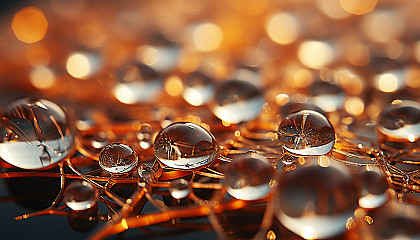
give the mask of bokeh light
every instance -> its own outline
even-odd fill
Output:
[[[43,39],[47,31],[48,27],[48,22],[45,16],[41,10],[37,8],[31,6],[20,10],[15,14],[11,25],[14,33],[19,40],[26,43],[34,43],[39,41]]]
[[[320,69],[326,66],[334,61],[335,54],[333,47],[329,44],[325,42],[321,41],[304,41],[299,47],[298,53],[298,57],[302,64],[303,64],[307,67],[315,69]]]
[[[199,25],[194,29],[193,36],[193,42],[196,48],[200,51],[209,52],[209,51],[213,51],[219,48],[221,44],[223,36],[222,29],[221,31],[220,27],[212,23],[204,23]]]
[[[286,13],[279,13],[271,17],[268,21],[265,26],[266,31],[270,38],[270,39],[279,44],[288,44],[292,43],[296,40],[298,36],[300,31],[300,27],[299,23],[297,19],[293,14],[284,12]]]
[[[360,15],[368,13],[374,10],[378,1],[379,0],[340,0],[340,3],[343,9],[348,12],[356,15]]]

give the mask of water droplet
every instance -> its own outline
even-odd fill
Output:
[[[71,126],[67,115],[63,109],[51,101],[43,99],[35,99],[23,98],[11,102],[3,108],[0,123],[0,157],[14,166],[26,169],[38,169],[48,167],[60,161],[68,155],[74,147],[74,142],[75,134]]]
[[[284,149],[292,154],[301,155],[323,155],[329,153],[333,148],[335,141],[335,131],[331,124],[325,116],[317,112],[309,110],[304,110],[290,115],[281,122],[278,129],[278,138]]]
[[[275,179],[275,173],[268,161],[264,156],[254,153],[249,153],[234,159],[228,166],[225,173],[225,177],[224,181],[227,188],[227,192],[235,198],[245,200],[253,200],[260,199],[268,195],[272,189],[270,185]]]
[[[339,86],[335,84],[327,82],[320,81],[313,82],[309,88],[310,90],[310,94],[309,101],[315,105],[321,108],[323,111],[330,112],[336,111],[343,108],[345,97],[344,90]]]
[[[153,68],[157,71],[161,73],[166,73],[172,70],[177,66],[179,51],[179,46],[170,41],[160,34],[155,34],[149,41],[152,45],[143,45],[136,49],[136,54],[137,60],[144,63]]]
[[[213,113],[220,119],[226,122],[233,123],[238,123],[255,119],[259,114],[262,109],[264,102],[263,96],[261,91],[254,85],[250,83],[244,81],[234,80],[229,80],[221,83],[217,89],[215,95],[215,103],[212,109]]]
[[[288,115],[304,110],[310,110],[318,112],[324,115],[326,115],[324,111],[322,109],[315,105],[307,103],[292,102],[288,102],[280,108],[279,112],[281,119],[283,119],[287,117]]]
[[[399,104],[392,105],[380,113],[377,126],[378,138],[381,148],[388,150],[397,149],[395,150],[409,149],[407,148],[418,146],[418,140],[420,137],[420,104],[413,101],[403,101]]]
[[[194,106],[200,106],[207,103],[213,97],[214,93],[214,84],[212,79],[202,73],[197,71],[192,73],[187,77],[183,93],[182,94],[183,98],[190,104]]]
[[[92,185],[85,181],[72,181],[66,188],[64,195],[64,201],[68,207],[75,211],[81,211],[89,209],[96,205],[97,199],[97,193],[96,188],[92,186]]]
[[[388,189],[388,185],[385,177],[379,168],[376,167],[368,171],[366,170],[359,173],[358,178],[360,182],[360,194],[359,203],[360,207],[365,208],[371,209],[372,208],[376,208],[382,205],[386,202],[387,198],[386,191]]]
[[[176,199],[182,199],[187,197],[191,191],[191,186],[190,188],[189,182],[184,179],[176,179],[172,181],[169,187],[169,191],[172,197],[173,197]]]
[[[156,98],[162,90],[163,84],[163,80],[155,70],[148,66],[144,64],[140,63],[130,64],[124,66],[119,69],[118,76],[119,83],[115,85],[112,91],[113,95],[122,103],[131,104],[139,103],[150,102]]]
[[[113,143],[103,148],[99,156],[99,163],[102,168],[103,169],[112,174],[122,174],[130,172],[137,164],[138,160],[138,156],[132,148],[127,145],[119,143]]]
[[[138,173],[140,178],[139,181],[139,186],[141,187],[145,187],[147,184],[152,182],[156,180],[155,177],[155,175],[152,168],[149,166],[145,164],[141,164],[138,168]]]
[[[307,157],[304,165],[284,174],[279,188],[279,205],[277,217],[284,226],[299,235],[305,238],[329,238],[343,233],[346,229],[346,223],[348,218],[352,216],[354,211],[358,205],[358,198],[356,185],[347,169],[342,165],[331,160],[327,167],[318,165],[318,157]]]
[[[178,122],[171,124],[159,132],[156,137],[153,149],[156,157],[162,164],[168,167],[176,169],[195,169],[206,166],[214,161],[218,154],[218,146],[212,134],[200,126],[193,123],[185,122]]]

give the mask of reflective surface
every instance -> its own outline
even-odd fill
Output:
[[[138,157],[135,151],[129,146],[124,144],[115,143],[106,146],[103,148],[99,156],[99,163],[102,168],[112,174],[121,174],[129,172],[137,165],[138,161]]]

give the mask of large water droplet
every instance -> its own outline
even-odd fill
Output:
[[[97,195],[96,188],[92,186],[92,185],[85,181],[72,181],[66,188],[64,195],[64,201],[68,207],[75,211],[81,211],[86,210],[96,205],[97,199]]]
[[[102,168],[103,169],[112,174],[122,174],[130,172],[137,164],[138,160],[138,157],[136,153],[132,148],[127,145],[119,143],[113,143],[103,148],[99,156],[99,163]]]
[[[130,64],[124,66],[119,69],[118,76],[119,83],[113,88],[112,92],[115,97],[122,103],[131,104],[149,102],[156,98],[161,91],[163,84],[163,80],[155,70],[148,66],[144,64],[140,63]]]
[[[284,149],[292,154],[301,155],[323,155],[329,153],[333,148],[335,141],[335,131],[331,124],[325,116],[317,112],[309,110],[304,110],[290,115],[281,122],[278,129],[278,138]]]
[[[276,182],[274,169],[270,165],[268,161],[264,156],[254,153],[249,153],[237,158],[235,158],[227,167],[224,181],[227,188],[227,192],[235,198],[245,200],[254,200],[263,198],[269,194]]]
[[[346,229],[346,222],[348,218],[352,216],[354,211],[358,205],[358,197],[356,185],[347,169],[343,166],[325,156],[321,156],[321,161],[316,157],[305,158],[306,163],[302,166],[284,174],[279,189],[279,207],[277,217],[283,225],[292,231],[306,239],[329,238],[343,233]]]
[[[75,134],[69,122],[68,116],[63,109],[51,101],[43,99],[35,99],[23,98],[11,102],[3,108],[0,123],[0,157],[9,163],[15,166],[26,169],[38,169],[48,167],[60,161],[67,156],[72,150],[74,146],[74,140]]]
[[[389,107],[382,111],[379,117],[377,127],[378,135],[378,139],[381,148],[389,150],[395,149],[400,150],[412,147],[419,147],[420,129],[420,105],[418,102],[410,101],[403,101],[399,104],[396,104]]]
[[[156,137],[153,149],[156,157],[162,164],[168,167],[176,169],[196,169],[207,165],[213,162],[218,154],[218,146],[212,134],[197,124],[186,122],[176,122],[161,130]]]
[[[254,85],[250,83],[244,81],[234,80],[230,80],[222,82],[217,89],[215,95],[215,103],[212,109],[213,113],[220,119],[226,122],[233,123],[238,123],[255,119],[259,114],[262,109],[264,102],[263,96],[261,91]]]

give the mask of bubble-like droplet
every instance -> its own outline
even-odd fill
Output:
[[[191,191],[191,186],[190,188],[189,182],[184,179],[176,179],[172,181],[169,187],[169,191],[172,197],[173,197],[176,199],[181,199],[185,198],[189,195]]]
[[[139,181],[139,185],[140,187],[144,187],[149,183],[153,182],[155,179],[156,181],[155,176],[153,170],[151,167],[145,164],[141,164],[138,168],[138,173],[140,178]]]
[[[119,143],[113,143],[103,148],[99,156],[99,163],[102,168],[103,169],[112,174],[122,174],[130,172],[137,164],[138,160],[138,157],[136,153],[132,148],[127,145]]]
[[[64,195],[64,201],[68,207],[75,211],[81,211],[89,209],[96,205],[97,199],[97,193],[96,188],[89,183],[85,181],[72,181],[66,188]]]
[[[162,164],[168,167],[176,169],[196,169],[208,165],[214,161],[218,154],[218,146],[213,135],[202,127],[196,124],[188,122],[178,122],[171,124],[159,132],[156,137],[153,149],[156,157]]]
[[[355,183],[345,166],[331,160],[327,161],[330,157],[322,156],[319,158],[329,158],[317,163],[317,157],[307,157],[305,165],[284,174],[279,189],[279,205],[277,216],[280,222],[287,228],[306,239],[328,238],[339,235],[345,231],[347,219],[352,216],[354,211],[358,205],[358,199],[357,188]]]
[[[214,84],[212,79],[202,73],[197,71],[192,73],[187,77],[182,95],[185,100],[190,104],[194,106],[200,106],[207,103],[214,95]]]
[[[321,81],[314,81],[309,88],[310,92],[309,101],[315,105],[319,107],[326,112],[331,112],[336,111],[343,108],[345,98],[345,94],[343,89],[338,85],[332,83]]]
[[[112,91],[113,95],[122,103],[131,104],[139,103],[150,102],[158,96],[162,89],[163,85],[163,80],[155,70],[145,64],[139,63],[129,64],[124,66],[119,69],[118,76],[119,83],[115,85]]]
[[[2,109],[0,124],[0,158],[15,166],[26,169],[38,169],[48,167],[62,160],[71,152],[74,147],[74,142],[75,134],[70,124],[69,119],[64,109],[49,100],[23,98],[11,102]]]
[[[329,153],[333,148],[335,141],[335,131],[331,124],[325,116],[317,112],[309,110],[299,111],[286,117],[280,124],[278,130],[278,138],[284,149],[289,152],[296,155],[323,155]]]
[[[275,182],[276,182],[274,169],[270,165],[268,161],[264,156],[254,153],[249,153],[237,158],[235,158],[228,166],[225,173],[225,177],[224,181],[229,194],[238,199],[247,200],[255,200],[260,199],[268,195],[273,188]]]
[[[359,206],[363,208],[371,209],[372,208],[376,208],[382,205],[386,202],[387,198],[386,191],[388,189],[388,185],[385,177],[378,166],[371,169],[369,171],[365,170],[358,174],[358,176],[360,187],[359,186],[360,191]]]
[[[238,123],[255,119],[259,114],[262,109],[264,103],[264,99],[261,91],[254,85],[250,83],[245,81],[233,80],[229,80],[221,83],[217,89],[215,95],[215,103],[212,109],[213,113],[221,120],[229,123]]]
[[[401,103],[390,106],[380,113],[377,126],[378,138],[381,148],[386,149],[395,149],[400,150],[412,147],[419,147],[420,129],[420,105],[418,102],[410,101],[402,101]]]
[[[293,102],[289,102],[279,108],[279,112],[281,119],[282,119],[286,118],[288,115],[304,110],[310,110],[318,112],[324,115],[326,115],[324,111],[322,109],[315,105],[307,103]]]

